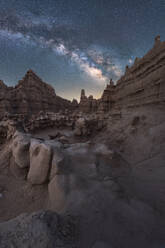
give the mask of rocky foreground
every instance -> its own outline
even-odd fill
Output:
[[[138,108],[133,112],[125,109],[120,115],[105,114],[73,116],[54,115],[53,126],[44,127],[48,118],[41,116],[34,120],[27,131],[23,131],[22,125],[19,129],[14,121],[8,120],[1,122],[1,133],[4,139],[1,145],[0,161],[0,179],[1,201],[0,217],[2,221],[7,221],[0,224],[0,247],[106,247],[162,247],[165,242],[164,234],[165,230],[165,202],[164,198],[165,186],[164,176],[165,126],[164,105]],[[90,123],[95,123],[92,130]],[[26,212],[18,218],[16,216]]]

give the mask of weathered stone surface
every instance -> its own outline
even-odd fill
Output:
[[[79,110],[83,112],[89,113],[90,112],[95,112],[97,109],[98,105],[98,101],[96,99],[95,100],[91,94],[88,98],[85,94],[85,90],[83,89],[82,88],[81,93],[79,106]]]
[[[40,141],[32,139],[30,146],[30,167],[28,175],[28,180],[33,184],[44,184],[48,177],[48,173],[50,169],[51,157],[52,153],[52,149],[50,145],[43,143],[40,142]]]
[[[49,196],[50,204],[51,209],[58,211],[56,212],[61,212],[66,208],[67,202],[67,195],[68,197],[70,187],[69,182],[70,175],[60,174],[62,175],[55,175],[49,184],[48,187]]]
[[[49,179],[51,180],[56,174],[60,174],[65,173],[65,163],[66,165],[65,157],[64,153],[59,149],[54,149],[53,152],[53,156],[51,165],[51,169]]]
[[[66,149],[66,152],[68,156],[69,160],[69,164],[72,172],[74,172],[80,180],[79,179],[81,187],[82,185],[84,185],[85,187],[85,181],[88,181],[89,178],[94,178],[97,176],[96,161],[96,157],[94,153],[93,147],[89,146],[91,145],[87,143],[78,143],[72,145]],[[82,180],[82,184],[81,186],[81,179],[84,179]]]
[[[160,42],[160,36],[155,37],[155,43],[153,48],[142,58],[135,59],[134,64],[130,67],[126,66],[126,70],[124,75],[118,80],[116,85],[112,84],[112,81],[105,89],[101,98],[99,106],[99,110],[108,111],[116,109],[121,109],[129,107],[134,107],[150,104],[156,104],[165,101],[165,85],[164,81],[165,75],[165,42]]]
[[[88,112],[101,111],[105,112],[110,111],[120,110],[124,108],[131,107],[135,108],[138,106],[161,103],[165,100],[165,86],[164,82],[165,74],[164,70],[165,66],[165,42],[161,42],[160,36],[156,36],[153,48],[142,58],[136,58],[134,64],[130,67],[126,66],[125,74],[118,80],[115,85],[111,78],[109,85],[108,83],[100,99],[96,100],[91,96],[86,98],[85,91],[86,90],[82,90],[81,93],[79,108],[82,112]]]
[[[14,121],[10,120],[3,120],[5,121],[1,121],[0,124],[0,132],[1,142],[3,142],[3,140],[10,140],[13,136],[16,130],[16,123]]]
[[[70,248],[77,247],[76,245],[77,239],[77,235],[76,226],[74,218],[68,217],[62,217],[53,212],[49,211],[40,211],[30,215],[26,214],[22,214],[22,215],[12,220],[0,224],[0,248],[10,248],[14,247],[21,248],[23,247],[28,248],[48,248],[46,247],[53,248],[57,247],[66,248]]]
[[[75,135],[79,136],[83,135],[87,135],[86,121],[85,118],[81,117],[76,121],[75,126]]]
[[[73,103],[58,96],[56,94],[53,87],[48,84],[44,82],[30,69],[26,74],[24,78],[14,87],[6,87],[2,81],[0,81],[0,97],[1,101],[0,110],[0,119],[5,115],[5,112],[9,112],[11,114],[17,114],[30,115],[35,114],[41,111],[47,112],[48,111],[57,112],[61,110],[70,109],[74,109],[78,106],[74,100]]]
[[[18,132],[16,132],[13,139],[12,144],[12,154],[14,158],[15,163],[21,168],[24,168],[29,167],[30,163],[29,146],[30,148],[30,137],[28,135]]]

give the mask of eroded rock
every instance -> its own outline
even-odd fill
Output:
[[[30,156],[29,152],[30,142],[30,137],[28,135],[18,132],[16,132],[13,138],[12,147],[12,154],[14,158],[15,163],[21,168],[24,168],[29,167],[30,163]]]
[[[31,141],[30,148],[30,167],[27,179],[33,184],[40,184],[45,183],[48,177],[49,169],[50,171],[50,166],[52,155],[52,150],[51,146],[45,143],[41,143],[40,141],[32,139]]]

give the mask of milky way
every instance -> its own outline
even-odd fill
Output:
[[[131,65],[136,57],[141,57],[146,51],[152,47],[154,37],[159,33],[162,39],[165,39],[164,27],[165,19],[165,2],[160,0],[155,1],[147,0],[125,1],[127,0],[87,0],[46,0],[0,0],[0,78],[9,85],[15,85],[28,69],[32,68],[41,78],[55,87],[56,92],[64,97],[71,99],[74,97],[78,98],[81,88],[85,88],[87,93],[99,97],[107,82],[112,78],[116,82],[124,72],[126,64]]]

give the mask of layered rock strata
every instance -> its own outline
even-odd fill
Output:
[[[85,90],[83,89],[82,88],[81,93],[79,106],[79,110],[86,113],[92,112],[96,112],[98,108],[98,100],[94,99],[92,95],[91,94],[88,98],[85,94]]]
[[[117,82],[115,85],[111,79],[110,83],[106,87],[102,95],[101,99],[97,100],[96,102],[89,97],[89,98],[86,97],[83,90],[82,92],[79,106],[81,111],[87,112],[98,111],[104,111],[102,112],[121,110],[125,108],[135,108],[139,106],[151,104],[159,104],[165,102],[165,42],[160,42],[160,36],[156,36],[154,46],[143,58],[136,58],[132,67],[126,66],[125,73]]]
[[[44,82],[30,69],[26,74],[24,78],[18,82],[18,84],[14,87],[8,87],[0,80],[0,116],[1,118],[7,114],[5,113],[13,114],[17,114],[27,116],[37,113],[41,111],[47,112],[48,111],[57,112],[61,110],[69,109],[72,110],[76,108],[77,104],[75,100],[71,102],[60,97],[56,95],[54,88],[48,84]]]

